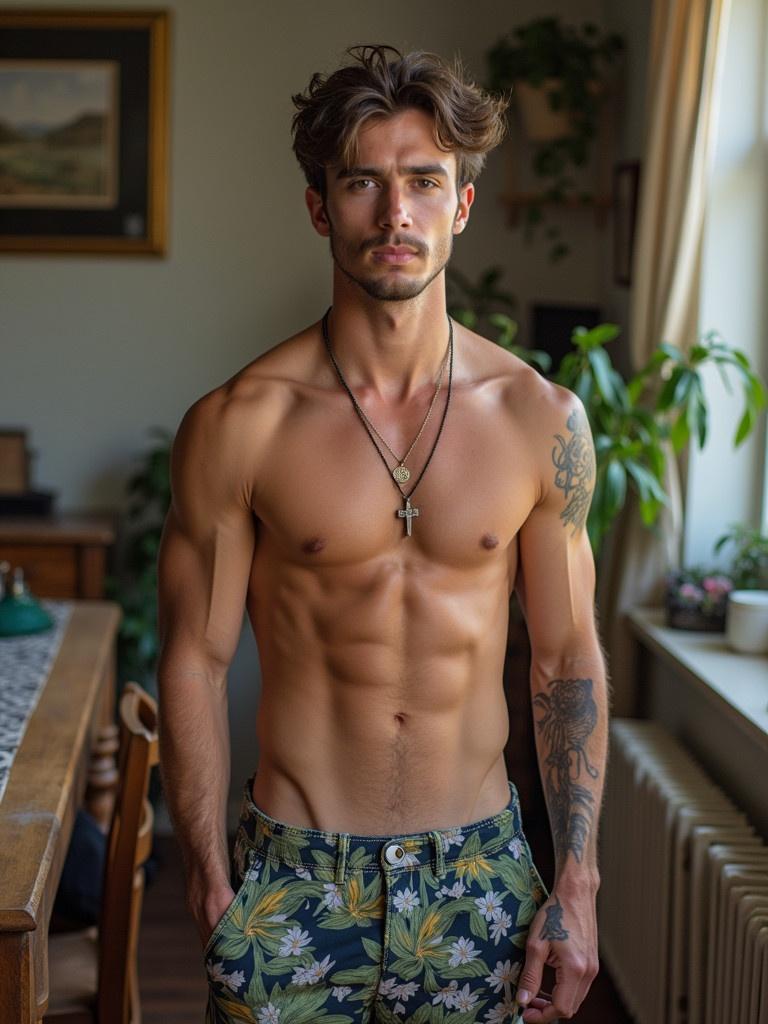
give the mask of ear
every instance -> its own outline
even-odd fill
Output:
[[[459,188],[459,201],[453,227],[453,233],[456,234],[463,232],[469,218],[469,211],[475,197],[475,191],[473,183],[467,183]]]
[[[330,234],[330,223],[326,212],[325,205],[319,190],[309,185],[305,192],[305,200],[313,227],[322,236],[327,238]]]

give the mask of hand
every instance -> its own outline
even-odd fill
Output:
[[[188,899],[187,905],[194,919],[202,945],[204,950],[215,929],[235,897],[235,891],[227,884],[207,892],[204,898],[197,900]]]
[[[555,888],[532,921],[526,946],[526,959],[518,980],[517,999],[521,1007],[526,1006],[521,1019],[532,1024],[548,1024],[560,1018],[568,1019],[574,1016],[584,999],[599,969],[595,898],[592,892],[581,893],[570,886],[566,892]],[[556,969],[556,983],[552,993],[539,993],[545,962]]]

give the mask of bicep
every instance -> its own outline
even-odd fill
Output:
[[[247,475],[230,415],[206,398],[188,410],[177,432],[171,454],[171,479],[172,501],[164,524],[158,560],[158,626],[163,656],[175,655],[201,658],[210,663],[226,666],[232,660],[240,635],[255,542],[255,523],[248,499]]]
[[[538,505],[520,531],[518,576],[516,588],[526,621],[534,660],[543,661],[558,660],[584,638],[592,636],[594,612],[595,566],[590,546],[585,529],[573,537],[566,536],[561,521],[544,507]]]
[[[593,641],[595,636],[594,614],[595,566],[586,526],[594,483],[594,447],[583,407],[576,399],[560,415],[559,421],[550,423],[551,435],[546,460],[542,460],[543,488],[542,498],[529,515],[519,534],[519,559],[516,589],[527,624],[533,660],[542,663],[559,662],[570,655],[586,641]]]

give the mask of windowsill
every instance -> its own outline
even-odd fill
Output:
[[[640,642],[707,695],[722,713],[727,715],[768,751],[768,657],[736,653],[727,647],[724,634],[672,629],[664,625],[664,610],[660,608],[639,608],[628,611],[629,621]]]

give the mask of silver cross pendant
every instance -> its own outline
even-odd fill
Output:
[[[405,505],[403,509],[398,510],[398,517],[406,519],[406,535],[410,537],[412,534],[412,517],[419,517],[420,511],[418,507],[412,507],[409,498],[404,496]]]

